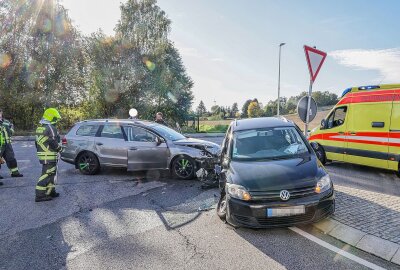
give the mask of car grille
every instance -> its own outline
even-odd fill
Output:
[[[281,200],[280,198],[280,194],[281,190],[275,190],[273,191],[261,191],[263,192],[255,191],[250,191],[250,195],[251,195],[253,201],[277,201]],[[308,187],[293,189],[288,189],[288,190],[290,194],[290,199],[303,197],[315,195],[315,186],[308,186]]]

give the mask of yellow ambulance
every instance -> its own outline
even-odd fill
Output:
[[[374,85],[349,88],[344,91],[339,102],[321,122],[320,126],[312,130],[309,138],[310,142],[314,142],[318,143],[318,149],[315,151],[323,164],[328,160],[341,161],[374,167],[387,169],[399,172],[400,150],[400,84],[393,85]]]

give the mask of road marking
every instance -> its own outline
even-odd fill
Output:
[[[338,248],[302,230],[296,227],[289,227],[289,229],[310,240],[340,255],[358,263],[371,269],[378,270],[383,270],[386,269],[367,261],[348,252]]]

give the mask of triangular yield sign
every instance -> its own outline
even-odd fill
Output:
[[[310,74],[311,81],[314,82],[327,55],[327,53],[305,45],[304,48],[307,61]]]

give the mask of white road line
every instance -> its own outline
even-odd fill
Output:
[[[386,269],[379,266],[369,262],[363,259],[343,250],[336,247],[312,235],[296,227],[289,227],[289,229],[310,240],[320,245],[321,246],[326,248],[340,255],[358,263],[371,269],[377,270],[381,270]]]

